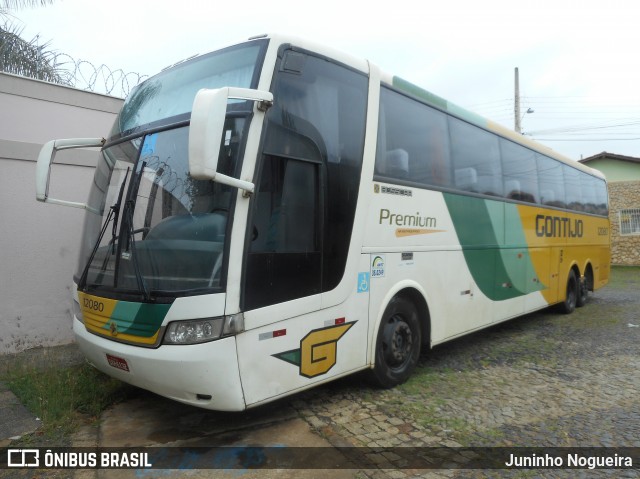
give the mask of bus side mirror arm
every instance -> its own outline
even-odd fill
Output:
[[[83,138],[79,139],[62,139],[50,141],[43,145],[37,160],[36,171],[36,199],[38,201],[86,209],[98,213],[92,208],[87,205],[88,204],[56,199],[48,197],[48,190],[50,175],[50,168],[57,151],[66,149],[83,148],[101,148],[105,142],[105,138]]]
[[[218,159],[223,135],[226,116],[227,103],[230,98],[237,99],[251,100],[257,102],[257,110],[265,113],[273,103],[273,93],[264,91],[240,88],[225,87],[218,89],[201,89],[196,95],[192,109],[189,136],[189,172],[194,179],[210,180],[244,190],[245,196],[251,195],[256,187],[253,183],[228,176],[217,172]]]

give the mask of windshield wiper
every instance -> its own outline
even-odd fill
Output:
[[[128,223],[128,227],[127,229],[129,240],[128,242],[131,249],[131,254],[133,262],[134,271],[139,290],[142,292],[145,302],[149,301],[150,295],[144,277],[141,272],[136,251],[136,241],[134,237],[135,234],[133,226],[133,211],[135,207],[135,200],[128,200],[125,205],[125,210],[127,214],[127,218],[125,219]]]
[[[131,168],[127,168],[123,182],[121,184],[120,189],[116,203],[110,208],[114,214],[114,221],[112,229],[112,237],[110,243],[112,246],[112,255],[115,254],[115,242],[117,235],[117,225],[123,196],[126,182],[130,169]]]
[[[78,284],[79,289],[86,287],[86,282],[90,266],[93,261],[98,250],[101,241],[105,233],[109,223],[113,220],[112,238],[107,246],[108,247],[113,244],[112,256],[115,252],[115,244],[117,228],[117,223],[121,206],[122,198],[124,193],[126,181],[130,170],[128,167],[121,185],[117,200],[110,208],[109,212],[88,259]],[[101,271],[105,271],[108,263],[108,259],[109,255],[105,255]]]

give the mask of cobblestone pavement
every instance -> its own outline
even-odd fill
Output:
[[[335,446],[410,447],[448,446],[455,447],[640,447],[640,269],[620,269],[610,285],[591,296],[588,304],[568,316],[545,311],[526,316],[424,352],[417,371],[406,384],[391,390],[372,389],[360,378],[348,378],[294,397],[292,404],[306,421]],[[392,469],[395,459],[389,454],[380,458],[390,469],[362,471],[359,476],[368,478],[445,477],[640,477],[639,470],[459,470],[424,470]]]
[[[640,477],[640,470],[559,470],[483,470],[443,468],[435,469],[408,469],[401,450],[378,450],[397,447],[419,454],[421,450],[407,448],[442,447],[640,447],[640,268],[615,270],[611,284],[591,297],[588,304],[571,315],[561,315],[548,311],[531,314],[423,352],[418,368],[408,382],[389,391],[370,387],[362,375],[349,377],[235,417],[198,409],[181,409],[183,428],[167,430],[164,419],[175,404],[149,394],[140,399],[146,406],[132,416],[125,415],[111,420],[142,435],[146,430],[133,425],[131,417],[151,423],[162,439],[155,438],[158,444],[170,444],[182,438],[217,438],[224,421],[238,421],[233,426],[246,431],[252,415],[267,417],[271,408],[284,409],[300,424],[300,418],[334,447],[357,446],[376,448],[376,453],[366,457],[378,467],[352,471],[356,479],[453,478],[561,478]],[[127,404],[133,408],[137,403],[130,401],[103,414],[100,428],[102,441],[106,436],[108,418]],[[337,471],[306,470],[306,477],[333,477]],[[25,471],[23,477],[68,477],[65,471],[34,476]],[[466,451],[448,459],[459,463],[473,458]],[[274,471],[278,476],[301,477],[301,471]],[[270,428],[256,433],[279,435]],[[215,477],[215,473],[208,469],[201,477]],[[241,477],[243,472],[234,470],[232,476]],[[171,477],[164,472],[153,477]]]

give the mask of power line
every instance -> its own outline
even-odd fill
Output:
[[[636,141],[640,140],[640,137],[632,138],[582,138],[578,139],[564,138],[540,138],[536,137],[535,140],[538,141],[546,141],[551,142],[555,141],[570,142],[583,142],[587,141],[591,142],[600,141]]]
[[[634,122],[619,123],[611,125],[605,124],[583,125],[578,125],[554,128],[549,129],[545,130],[535,130],[528,133],[533,135],[538,134],[547,134],[560,133],[575,132],[596,130],[614,128],[626,126],[640,125],[640,121],[632,121]]]

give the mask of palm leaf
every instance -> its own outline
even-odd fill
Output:
[[[4,12],[11,10],[16,10],[22,8],[30,8],[52,4],[54,0],[0,0],[0,11]]]
[[[0,71],[13,74],[20,75],[56,83],[69,84],[69,73],[61,68],[61,64],[57,62],[55,52],[48,50],[48,43],[40,44],[38,36],[29,42],[21,37],[22,30],[8,21],[0,27]]]

